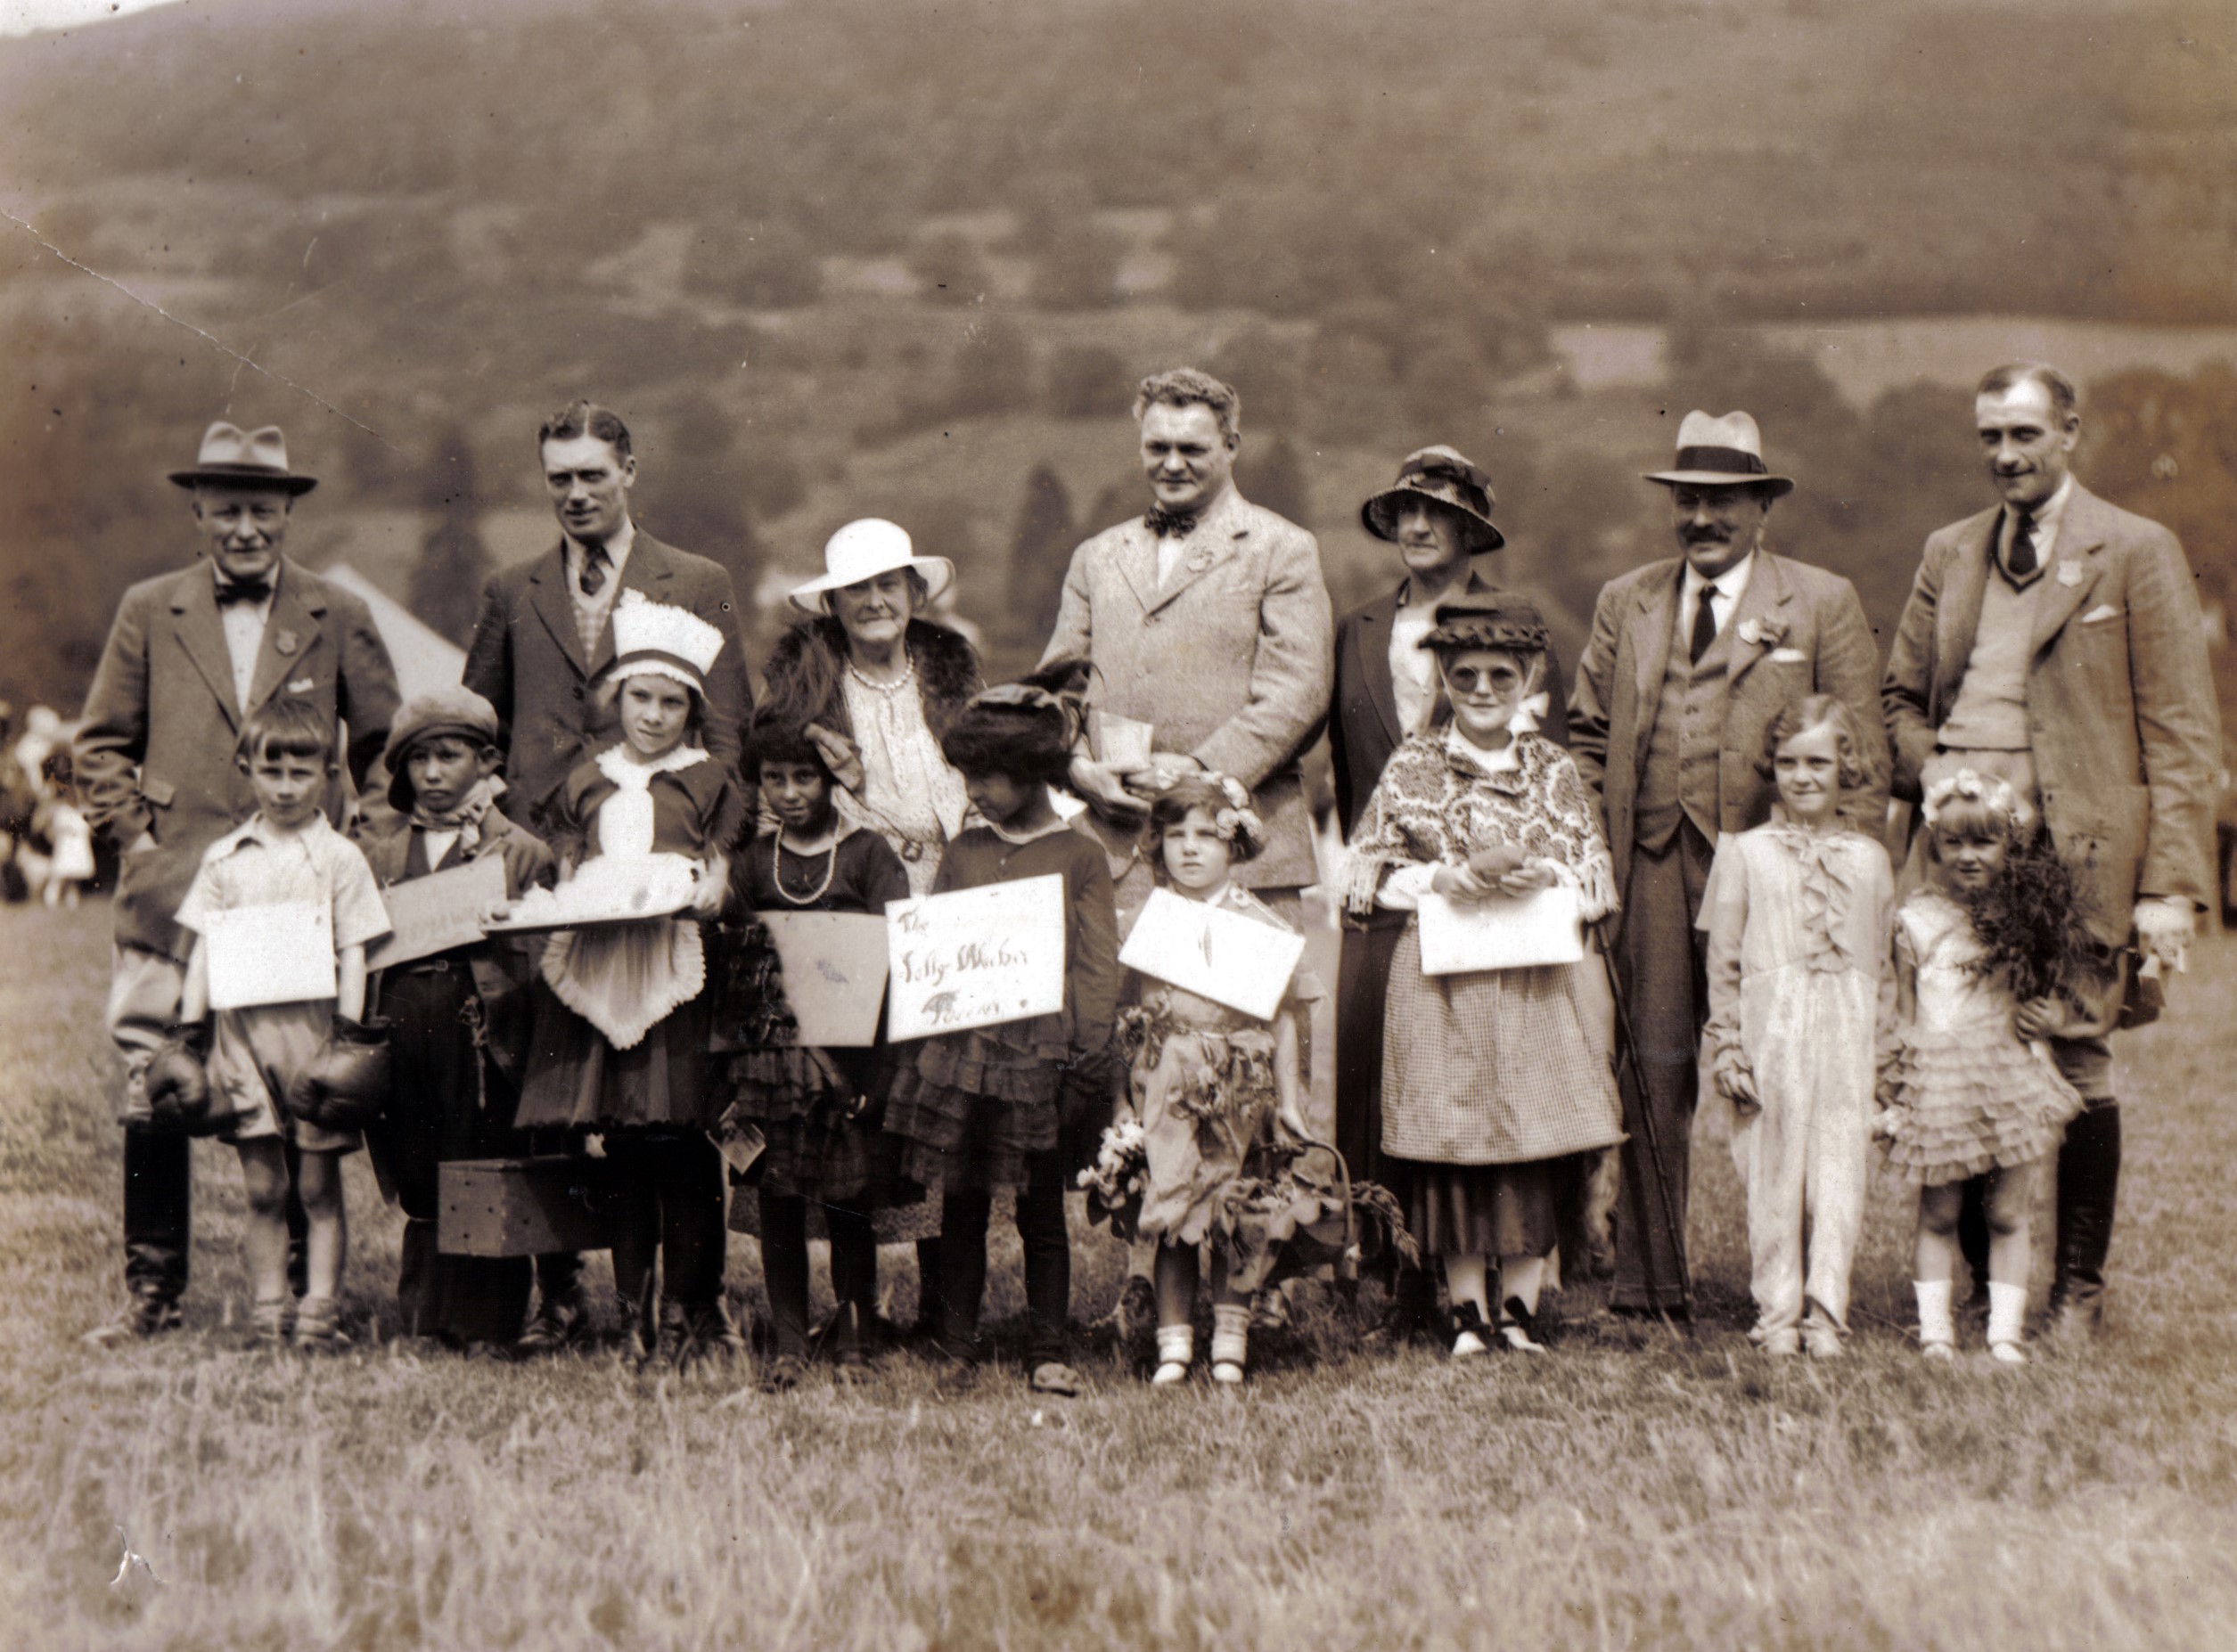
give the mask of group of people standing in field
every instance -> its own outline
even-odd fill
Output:
[[[365,605],[280,553],[301,476],[277,431],[215,425],[182,472],[211,563],[135,585],[119,609],[74,748],[85,811],[122,853],[109,1027],[124,1059],[126,1304],[92,1339],[116,1344],[176,1328],[187,1275],[191,1136],[230,1139],[247,1178],[253,1334],[317,1349],[344,1344],[340,1157],[364,1143],[406,1219],[398,1293],[405,1331],[463,1347],[552,1353],[591,1332],[579,1255],[457,1255],[438,1243],[443,1165],[538,1153],[602,1160],[621,1338],[631,1361],[665,1369],[745,1354],[724,1281],[727,1232],[758,1234],[771,1321],[764,1379],[789,1386],[818,1354],[852,1374],[881,1350],[879,1244],[915,1241],[919,1333],[947,1360],[978,1365],[992,1212],[1006,1195],[1022,1244],[1030,1386],[1071,1394],[1069,1191],[1132,1243],[1121,1319],[1154,1332],[1153,1382],[1187,1378],[1206,1286],[1212,1379],[1239,1383],[1283,1280],[1372,1235],[1394,1275],[1388,1336],[1429,1335],[1456,1357],[1543,1350],[1560,1274],[1611,1266],[1614,1314],[1688,1321],[1687,1159],[1698,1105],[1720,1109],[1747,1194],[1757,1339],[1767,1355],[1839,1355],[1871,1165],[1916,1188],[1919,1345],[1949,1358],[1961,1255],[1987,1304],[1989,1352],[2023,1361],[2032,1193],[2039,1168],[2057,1180],[2052,1314],[2082,1333],[2100,1326],[2121,1146],[2108,1037],[2151,1016],[2206,904],[2219,732],[2196,595],[2177,542],[2075,481],[2076,392],[2055,369],[2022,363],[1983,380],[1975,420],[1997,503],[1932,536],[1886,664],[1848,582],[1768,547],[1766,520],[1785,492],[1749,414],[1688,414],[1663,471],[1679,552],[1609,583],[1571,677],[1530,600],[1497,584],[1492,480],[1449,446],[1416,451],[1361,514],[1405,565],[1394,588],[1334,622],[1313,536],[1236,493],[1237,394],[1190,368],[1143,380],[1135,404],[1151,507],[1077,549],[1041,666],[990,687],[970,642],[935,617],[956,570],[883,519],[842,527],[753,692],[728,575],[635,525],[631,438],[610,410],[576,402],[536,433],[561,543],[489,582],[460,684],[404,704]],[[822,1049],[799,1033],[819,983],[786,971],[767,913],[854,913],[1029,879],[1061,888],[1063,994],[1056,1009],[921,1038]],[[1269,1014],[1120,961],[1122,940],[1158,890],[1281,936],[1340,912],[1336,982],[1294,966]],[[510,915],[676,864],[688,880],[655,916],[487,935],[371,970],[399,885],[494,858]],[[333,964],[324,996],[213,1004],[209,957],[226,929],[305,912]],[[1553,904],[1572,946],[1496,967],[1427,961],[1454,927],[1496,932]],[[1316,858],[1300,759],[1327,731],[1344,848]],[[829,1238],[833,1318],[810,1329],[809,1238]],[[1311,1117],[1311,1075],[1333,1074],[1334,1119]]]

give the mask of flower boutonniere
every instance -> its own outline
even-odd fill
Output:
[[[1741,623],[1737,628],[1737,636],[1750,647],[1775,648],[1783,641],[1787,634],[1785,626],[1752,617]]]
[[[1208,545],[1193,552],[1186,560],[1184,566],[1190,574],[1201,574],[1211,567],[1215,559],[1215,549]]]

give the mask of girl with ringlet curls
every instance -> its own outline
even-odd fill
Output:
[[[1024,1254],[1031,1386],[1036,1392],[1074,1394],[1080,1378],[1064,1359],[1070,1280],[1060,1132],[1067,1096],[1097,1097],[1107,1086],[1119,975],[1113,886],[1107,858],[1095,840],[1069,828],[1054,812],[1049,788],[1065,778],[1085,718],[1086,662],[1063,659],[974,697],[942,739],[943,754],[964,775],[971,799],[985,824],[966,829],[946,848],[935,894],[1055,873],[1064,881],[1066,987],[1062,1009],[1048,1015],[927,1038],[898,1068],[885,1126],[904,1140],[900,1173],[941,1195],[941,1343],[949,1358],[970,1364],[984,1356],[979,1328],[987,1268],[987,1232],[995,1190],[1012,1189]]]
[[[1779,793],[1767,823],[1721,841],[1698,919],[1708,937],[1709,1015],[1700,1051],[1704,1085],[1733,1108],[1732,1152],[1744,1186],[1757,1322],[1751,1335],[1769,1355],[1839,1356],[1846,1332],[1850,1270],[1863,1221],[1879,1033],[1892,1001],[1886,942],[1893,910],[1893,873],[1881,844],[1841,824],[1842,797],[1867,781],[1863,741],[1843,701],[1818,693],[1794,701],[1770,722],[1758,766]]]

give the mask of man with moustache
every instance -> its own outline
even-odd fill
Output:
[[[2006,781],[2034,805],[2054,846],[2074,869],[2087,924],[2105,951],[2107,987],[2089,1017],[2021,1030],[2047,1038],[2061,1070],[2083,1095],[2086,1109],[2069,1125],[2059,1156],[2052,1310],[2061,1329],[2088,1335],[2102,1329],[2107,1257],[2122,1152],[2107,1032],[2132,986],[2131,955],[2177,965],[2208,896],[2221,733],[2192,574],[2176,538],[2160,525],[2116,508],[2080,485],[2069,467],[2082,429],[2076,388],[2055,367],[2025,361],[1995,368],[1980,381],[1974,407],[1978,440],[2000,503],[1930,536],[1889,655],[1883,691],[1897,796],[1915,802],[1938,780],[1962,768]],[[1965,1248],[1980,1278],[1987,1244],[1975,1190],[1969,1190]]]
[[[621,739],[617,714],[592,691],[596,680],[615,658],[610,615],[622,590],[638,590],[655,601],[687,609],[721,631],[725,642],[707,678],[705,747],[747,794],[752,791],[740,770],[741,734],[752,706],[731,577],[721,565],[660,543],[634,523],[629,498],[639,471],[627,428],[613,411],[579,398],[542,422],[536,438],[543,475],[563,536],[550,552],[497,573],[488,584],[463,672],[464,685],[493,705],[506,730],[505,781],[531,831],[548,834],[551,805],[573,768]],[[538,1306],[520,1342],[524,1353],[549,1352],[573,1343],[588,1329],[578,1256],[559,1254],[537,1257]],[[704,1168],[720,1197],[721,1160],[709,1144]]]
[[[90,823],[122,852],[114,910],[112,979],[105,1021],[124,1064],[124,1230],[127,1299],[118,1317],[88,1335],[94,1344],[125,1342],[178,1327],[191,1246],[189,1138],[153,1128],[142,1079],[178,1014],[190,940],[173,920],[209,845],[243,822],[257,806],[234,750],[241,725],[275,695],[306,700],[348,728],[346,752],[351,781],[360,784],[382,747],[399,698],[391,662],[365,602],[282,555],[294,503],[317,482],[290,469],[283,431],[271,425],[250,432],[222,421],[208,427],[195,465],[169,478],[191,495],[193,522],[207,542],[209,563],[142,582],[124,595],[88,695],[73,760]],[[338,819],[347,798],[337,779],[324,801],[330,819]],[[291,1229],[301,1233],[300,1207],[291,1198]]]
[[[1766,727],[1777,714],[1806,693],[1831,693],[1851,707],[1861,731],[1875,729],[1877,648],[1849,581],[1765,548],[1766,517],[1793,482],[1766,470],[1756,421],[1740,411],[1716,419],[1696,410],[1681,421],[1675,469],[1647,476],[1668,490],[1680,556],[1651,563],[1609,583],[1601,593],[1568,711],[1570,749],[1586,782],[1599,795],[1622,904],[1615,955],[1635,1059],[1622,1074],[1626,1116],[1612,1310],[1619,1314],[1682,1318],[1691,1313],[1684,1239],[1699,1037],[1708,1014],[1704,939],[1695,927],[1717,837],[1766,822],[1776,790],[1757,767]],[[1843,811],[1851,821],[1876,833],[1885,810],[1886,749],[1875,736],[1866,750],[1869,781]]]

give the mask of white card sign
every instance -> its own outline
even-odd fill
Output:
[[[1123,965],[1259,1019],[1272,1018],[1306,949],[1304,936],[1159,887],[1150,895],[1118,956]]]
[[[1419,939],[1422,972],[1429,977],[1529,966],[1572,963],[1582,961],[1584,953],[1577,891],[1566,885],[1560,885],[1520,897],[1496,896],[1479,902],[1456,902],[1433,893],[1423,895],[1419,904]]]
[[[203,930],[210,1008],[222,1010],[276,1003],[312,1002],[336,998],[338,986],[330,904],[323,902],[288,902],[246,906],[209,913]]]
[[[390,934],[368,946],[367,968],[377,971],[485,939],[485,921],[507,898],[503,858],[494,853],[429,875],[392,884],[381,891],[390,922]]]
[[[896,1042],[1056,1013],[1063,1005],[1066,962],[1063,879],[1057,873],[888,904],[887,919],[889,971],[889,1035]]]
[[[873,1044],[888,970],[888,920],[873,914],[766,910],[756,914],[769,931],[780,958],[786,997],[798,1026],[800,1044],[824,1047],[864,1047]]]

